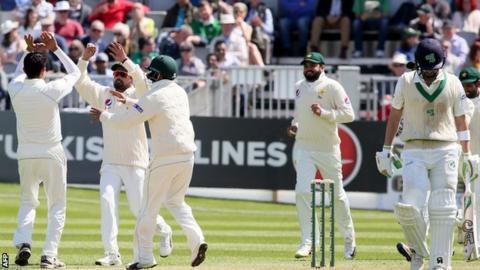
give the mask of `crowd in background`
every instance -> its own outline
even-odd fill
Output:
[[[53,31],[59,45],[74,61],[78,61],[87,43],[94,43],[99,50],[88,67],[90,74],[111,75],[110,67],[113,60],[106,50],[111,41],[119,42],[134,62],[146,69],[152,58],[159,54],[168,54],[178,61],[179,75],[201,76],[208,74],[218,74],[218,70],[223,67],[255,65],[261,66],[271,64],[275,43],[277,56],[300,56],[310,51],[320,51],[327,30],[336,29],[340,45],[338,57],[343,59],[364,57],[391,58],[390,70],[392,75],[402,74],[408,61],[413,61],[416,44],[423,38],[431,37],[441,40],[446,52],[446,70],[456,74],[465,66],[473,66],[480,70],[480,41],[478,37],[480,26],[480,13],[477,0],[404,0],[395,11],[390,10],[394,0],[287,0],[267,1],[268,5],[260,0],[176,0],[167,11],[161,25],[156,25],[155,20],[149,17],[150,5],[126,0],[101,0],[94,6],[90,6],[83,0],[1,0],[0,9],[12,15],[10,19],[2,21],[0,28],[1,34],[0,54],[1,74],[12,72],[25,49],[23,35],[30,34],[38,38],[41,31]],[[367,55],[363,47],[365,36],[371,29],[375,32],[376,48],[373,55]],[[64,72],[57,58],[50,52],[47,66],[50,73]],[[402,39],[393,55],[385,51],[385,42],[396,35]],[[272,1],[277,3],[273,12],[271,7]],[[196,50],[209,53],[197,54]]]

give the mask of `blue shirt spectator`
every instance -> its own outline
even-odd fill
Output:
[[[3,0],[1,1],[0,2],[0,10],[5,11],[10,11],[16,8],[16,4],[15,0]]]
[[[279,0],[280,19],[279,22],[280,32],[282,43],[283,51],[287,52],[291,52],[292,46],[291,38],[290,34],[293,28],[298,29],[299,49],[297,53],[303,55],[306,49],[311,22],[315,14],[316,0]]]

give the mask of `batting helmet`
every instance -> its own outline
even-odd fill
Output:
[[[424,70],[433,70],[442,68],[444,64],[445,60],[445,53],[439,41],[431,38],[428,38],[421,41],[417,47],[415,54],[415,59],[417,66]]]
[[[166,79],[173,80],[176,78],[177,74],[177,66],[176,62],[172,57],[165,55],[159,55],[153,59],[149,67],[148,66],[148,70],[156,72],[162,75],[163,79]]]

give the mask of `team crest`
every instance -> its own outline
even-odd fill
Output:
[[[300,93],[300,91],[298,88],[295,93],[296,97],[299,97]]]
[[[110,99],[106,99],[105,102],[105,107],[106,109],[110,109],[112,107],[113,101]]]
[[[425,60],[429,62],[430,63],[435,63],[436,61],[435,54],[433,53],[431,53],[425,56]]]
[[[350,105],[351,103],[348,97],[345,97],[344,102],[346,105]]]
[[[461,78],[463,79],[467,77],[468,75],[468,73],[466,72],[462,72],[460,75]]]
[[[324,97],[322,96],[326,93],[326,89],[320,89],[318,92],[317,98],[318,97],[320,99]]]

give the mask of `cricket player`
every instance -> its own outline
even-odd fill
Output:
[[[170,57],[162,54],[153,59],[149,67],[147,77],[152,83],[151,87],[139,101],[133,105],[131,109],[123,112],[113,113],[98,109],[92,108],[91,112],[94,119],[99,120],[103,123],[121,128],[128,128],[148,121],[152,136],[152,148],[151,159],[145,185],[144,198],[140,214],[137,220],[134,239],[139,253],[134,255],[134,262],[127,266],[127,270],[142,269],[154,267],[156,263],[153,253],[152,239],[155,226],[155,217],[163,204],[171,213],[187,235],[187,241],[192,253],[191,267],[197,266],[204,261],[208,245],[205,243],[203,233],[193,216],[191,208],[184,201],[186,192],[191,180],[194,162],[193,153],[196,149],[194,141],[194,132],[190,117],[188,97],[184,89],[174,82],[177,72],[176,62]],[[145,80],[145,76],[139,67],[124,55],[123,64],[134,79]]]
[[[127,129],[121,129],[107,123],[102,123],[104,148],[103,153],[103,161],[100,173],[101,222],[102,238],[105,252],[105,256],[95,261],[95,265],[122,265],[121,258],[117,241],[119,216],[118,215],[119,197],[122,184],[124,185],[131,212],[137,217],[141,206],[145,174],[148,166],[148,146],[144,123],[139,123]],[[112,66],[114,81],[114,88],[103,86],[91,80],[86,72],[89,59],[96,53],[96,46],[88,43],[87,47],[78,64],[81,74],[80,78],[75,86],[81,97],[87,101],[92,107],[104,108],[113,113],[129,110],[136,101],[136,90],[127,71],[122,65],[117,63]],[[160,236],[159,252],[161,257],[167,257],[172,252],[172,245],[171,241],[172,231],[161,216],[157,215],[156,220],[156,231]],[[115,93],[123,93],[127,99],[119,101],[115,98]],[[146,89],[144,81],[135,83],[136,87]]]
[[[13,80],[9,83],[8,88],[17,121],[17,134],[18,142],[17,155],[21,189],[17,228],[14,235],[13,244],[19,249],[15,261],[16,265],[26,266],[31,255],[32,234],[36,213],[36,208],[39,204],[38,195],[40,184],[43,183],[48,203],[48,224],[40,264],[40,268],[54,268],[65,267],[64,263],[57,259],[58,247],[65,222],[66,200],[66,166],[67,162],[61,142],[62,139],[60,117],[58,102],[72,91],[73,86],[80,76],[80,71],[70,58],[59,48],[52,34],[47,32],[42,32],[41,37],[42,44],[34,44],[32,35],[25,36],[28,54],[25,54],[18,64]],[[47,58],[46,54],[38,52],[46,47],[57,56],[64,66],[67,72],[64,77],[47,83],[45,79]]]
[[[317,169],[325,179],[331,179],[335,181],[335,215],[340,231],[344,238],[344,258],[353,259],[356,254],[355,232],[349,206],[349,202],[343,187],[340,141],[338,134],[337,124],[350,122],[354,121],[354,112],[349,99],[344,89],[338,82],[326,77],[324,70],[325,61],[323,56],[317,52],[313,52],[306,55],[302,62],[305,79],[295,83],[296,94],[294,118],[287,131],[290,136],[295,136],[295,144],[293,154],[293,160],[297,174],[295,190],[297,211],[301,232],[301,243],[295,254],[296,258],[307,257],[311,252],[311,235],[312,231],[311,220],[311,198],[310,183],[315,178]]]
[[[398,80],[392,102],[392,110],[387,125],[383,150],[376,155],[378,169],[383,175],[391,174],[392,141],[397,131],[399,122],[402,116],[404,125],[401,137],[405,144],[402,154],[403,168],[402,174],[403,180],[402,202],[395,204],[394,212],[403,229],[407,244],[397,243],[397,250],[410,262],[410,269],[414,270],[423,269],[423,261],[425,257],[430,257],[428,269],[451,269],[451,260],[453,244],[453,232],[457,210],[455,200],[459,162],[457,140],[460,141],[462,149],[462,167],[478,169],[478,161],[469,151],[470,132],[465,118],[466,104],[466,97],[461,84],[457,77],[442,70],[445,60],[445,54],[439,41],[432,39],[425,39],[418,46],[415,54],[416,70],[403,74]],[[431,234],[430,249],[427,248],[426,239],[428,224],[425,216],[428,216]],[[477,173],[470,170],[470,174]]]
[[[467,114],[467,120],[471,134],[470,147],[472,154],[476,155],[480,154],[480,99],[479,95],[480,79],[480,73],[475,67],[469,67],[462,70],[459,75],[459,78],[463,86],[466,95],[473,105],[473,113]],[[473,205],[477,220],[477,226],[476,230],[477,236],[476,240],[480,239],[480,225],[478,219],[480,216],[480,204],[478,204],[478,198],[480,198],[480,186],[478,183],[479,179],[478,178],[471,182],[472,183],[471,190],[476,193],[477,199],[477,205]],[[462,212],[463,208],[459,211]]]

